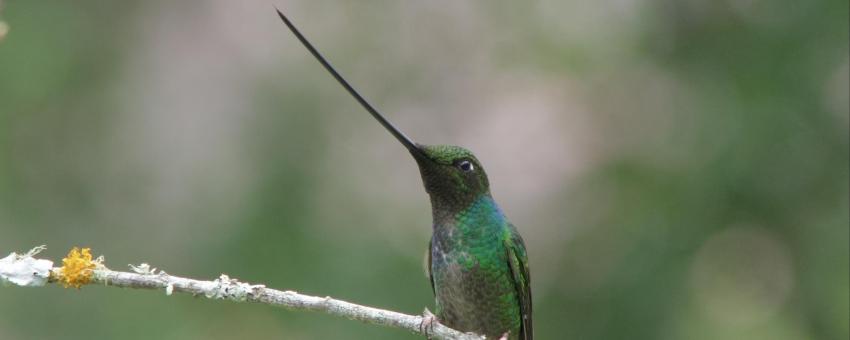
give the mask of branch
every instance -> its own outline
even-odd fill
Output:
[[[404,329],[422,335],[435,339],[456,340],[480,340],[485,338],[471,333],[464,333],[442,325],[426,310],[424,316],[410,315],[356,304],[327,297],[318,297],[305,295],[292,291],[283,291],[237,281],[223,274],[218,279],[211,281],[196,280],[171,275],[143,263],[138,266],[131,266],[132,272],[113,271],[103,265],[103,256],[92,261],[89,249],[77,250],[75,247],[63,261],[63,267],[53,267],[53,261],[33,258],[46,247],[40,246],[23,255],[13,253],[0,260],[0,283],[22,286],[43,286],[51,282],[77,288],[87,284],[96,284],[116,287],[138,289],[163,289],[169,297],[173,292],[189,293],[195,296],[204,296],[210,299],[240,302],[253,302],[283,307],[293,310],[304,310],[317,311],[367,323]]]

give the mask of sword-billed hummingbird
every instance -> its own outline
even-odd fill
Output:
[[[532,307],[529,268],[524,242],[517,230],[506,218],[490,193],[488,178],[478,159],[469,151],[458,146],[438,145],[423,145],[414,142],[387,120],[358,93],[329,63],[298,30],[283,13],[278,10],[278,15],[297,38],[324,67],[360,104],[410,152],[418,165],[425,189],[430,197],[433,219],[433,232],[427,257],[427,269],[436,301],[436,314],[440,322],[449,327],[466,332],[474,332],[491,338],[532,339]]]

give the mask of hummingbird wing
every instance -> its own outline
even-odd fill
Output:
[[[429,245],[426,250],[423,263],[424,267],[425,274],[428,279],[432,289],[432,293],[436,296],[435,287],[431,270],[431,258],[432,260],[431,253],[431,241],[429,241]]]
[[[505,244],[508,262],[513,278],[516,289],[519,302],[522,321],[522,326],[520,332],[520,339],[529,340],[533,340],[532,317],[532,300],[530,284],[530,274],[527,256],[523,239],[511,224],[510,231],[510,237],[505,240]]]

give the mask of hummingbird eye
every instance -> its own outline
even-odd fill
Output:
[[[457,166],[463,171],[466,172],[470,172],[474,170],[474,166],[471,161],[466,160],[462,160],[464,161],[459,162]]]

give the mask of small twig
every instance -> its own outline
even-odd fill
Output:
[[[327,297],[308,296],[292,291],[283,291],[237,281],[223,274],[218,279],[211,281],[196,280],[170,275],[144,264],[137,266],[130,266],[133,272],[114,271],[104,267],[102,257],[93,261],[87,248],[80,252],[75,249],[63,260],[64,267],[52,267],[52,261],[33,258],[43,247],[26,254],[20,255],[14,253],[0,260],[0,282],[24,286],[42,286],[48,283],[61,283],[66,286],[79,287],[86,284],[97,284],[116,287],[139,289],[163,289],[168,296],[175,292],[187,293],[212,299],[261,303],[296,310],[306,310],[317,311],[377,325],[400,328],[435,339],[447,339],[480,340],[484,337],[451,329],[425,316],[410,315],[356,304]],[[429,327],[423,327],[424,322]]]

